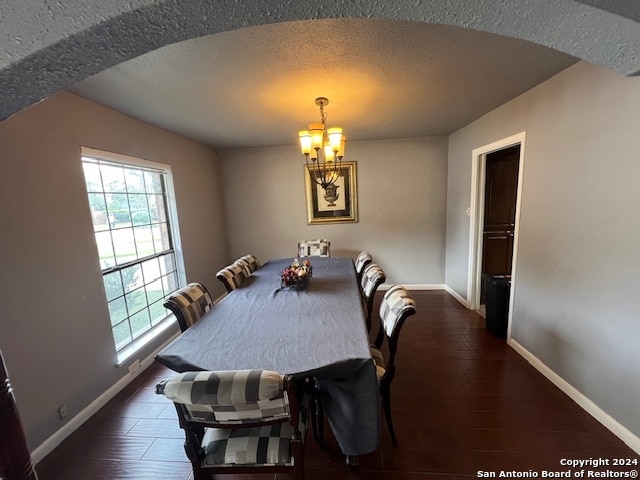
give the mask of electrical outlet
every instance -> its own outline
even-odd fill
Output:
[[[58,415],[60,419],[62,419],[66,417],[67,413],[66,405],[64,404],[63,404],[58,407]]]
[[[142,367],[139,359],[136,359],[128,368],[129,374],[132,374]]]

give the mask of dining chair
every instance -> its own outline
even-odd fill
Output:
[[[185,434],[184,450],[193,467],[194,480],[210,479],[212,474],[253,474],[286,472],[293,473],[295,480],[302,480],[305,476],[304,457],[307,417],[307,397],[291,377],[269,370],[234,370],[230,371],[208,371],[186,372],[159,383],[156,387],[156,392],[173,401],[178,415],[179,423]]]
[[[164,307],[170,310],[175,316],[182,332],[186,331],[189,327],[195,323],[207,312],[212,309],[214,305],[211,297],[205,286],[200,283],[194,282],[183,287],[169,295],[165,300]]]
[[[386,275],[382,268],[377,264],[371,263],[364,269],[361,280],[361,288],[363,301],[365,309],[367,332],[370,332],[372,324],[371,320],[375,294],[379,286],[386,281]]]
[[[224,268],[217,272],[216,277],[219,280],[223,283],[228,293],[232,292],[246,280],[247,276],[244,269],[242,265],[235,263]]]
[[[234,263],[242,266],[245,272],[246,276],[250,276],[254,272],[262,266],[258,259],[253,255],[249,254],[241,257],[237,260]]]
[[[330,241],[326,239],[310,239],[298,242],[298,257],[315,256],[330,257]]]
[[[373,259],[371,254],[367,251],[362,251],[357,257],[355,261],[355,267],[357,275],[358,281],[359,283],[361,280],[363,271],[366,266],[372,263]]]
[[[394,285],[386,292],[382,299],[379,312],[380,321],[378,334],[370,349],[375,365],[386,423],[394,446],[398,445],[392,422],[390,396],[390,388],[396,371],[395,360],[400,332],[405,320],[416,312],[416,303],[407,290],[399,285]],[[386,361],[381,349],[386,338],[389,355]]]

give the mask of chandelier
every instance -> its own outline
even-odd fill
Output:
[[[305,156],[307,168],[311,179],[325,190],[327,201],[330,197],[334,201],[338,198],[336,182],[340,176],[341,163],[344,153],[346,137],[342,133],[342,128],[338,127],[326,128],[327,115],[323,109],[330,101],[324,97],[317,97],[315,103],[319,106],[321,123],[311,123],[308,130],[299,131],[299,136],[301,151]]]

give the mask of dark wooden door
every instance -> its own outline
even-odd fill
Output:
[[[506,275],[511,275],[514,238],[520,150],[520,144],[490,153],[486,157],[483,240],[482,273]],[[484,282],[482,282],[481,295],[481,302],[484,303]]]

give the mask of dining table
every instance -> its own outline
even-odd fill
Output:
[[[290,375],[299,380],[314,377],[320,388],[323,411],[342,451],[349,459],[372,452],[378,448],[380,423],[378,386],[375,367],[371,356],[361,293],[352,258],[308,257],[312,267],[312,277],[304,289],[282,286],[280,272],[292,263],[293,258],[270,259],[234,290],[217,302],[214,307],[157,354],[154,360],[177,372],[213,370],[267,369]]]

